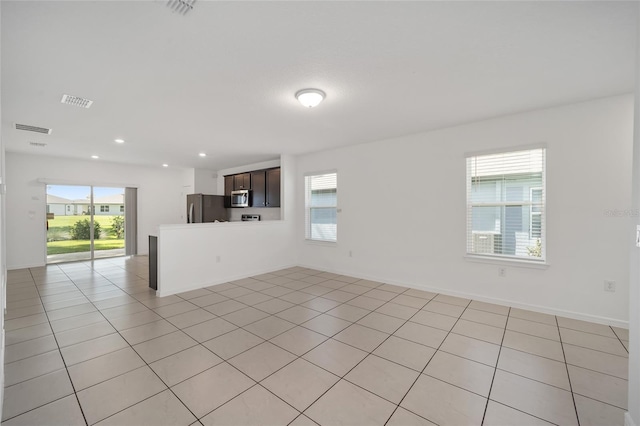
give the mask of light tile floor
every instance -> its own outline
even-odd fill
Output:
[[[148,287],[148,260],[145,256],[53,265],[9,272],[7,293],[4,425],[214,425],[313,425],[426,425],[437,424],[468,425],[622,425],[627,404],[628,334],[626,330],[297,267],[158,299]]]

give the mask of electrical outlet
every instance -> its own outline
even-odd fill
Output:
[[[506,272],[507,272],[506,268],[502,267],[501,266],[498,270],[498,276],[502,277],[506,277]]]
[[[616,283],[615,281],[605,280],[604,283],[604,291],[611,292],[615,292],[616,290]]]
[[[217,255],[219,256],[216,256],[216,263],[220,263],[221,261],[221,256]]]

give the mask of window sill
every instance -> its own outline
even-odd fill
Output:
[[[545,270],[549,268],[550,264],[545,261],[541,262],[530,261],[515,259],[499,258],[495,258],[482,256],[470,255],[468,254],[464,256],[466,261],[480,263],[499,265],[506,266]]]
[[[334,249],[337,245],[337,242],[333,241],[327,241],[317,240],[305,239],[305,243],[311,245],[315,245],[329,247],[334,247]]]

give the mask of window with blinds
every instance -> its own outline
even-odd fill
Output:
[[[541,148],[518,151],[472,156],[466,157],[467,176],[467,254],[480,256],[544,262],[546,249],[545,214],[545,162],[546,150]]]
[[[331,173],[315,174],[305,176],[305,238],[309,240],[333,242],[337,242],[337,173],[333,172]]]

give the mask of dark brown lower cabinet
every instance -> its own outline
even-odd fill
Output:
[[[150,234],[149,239],[149,287],[157,291],[157,272],[158,264],[157,259],[158,255],[157,246],[157,236],[151,236]]]

